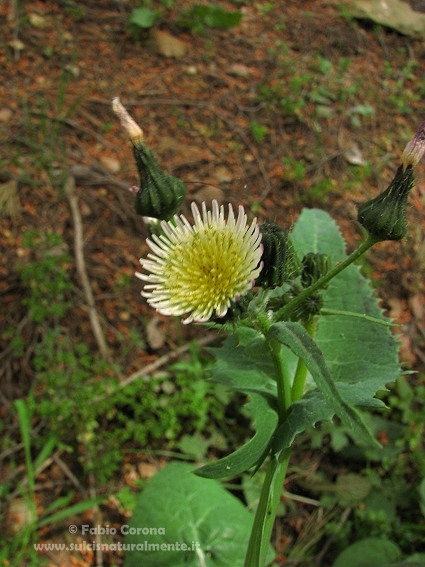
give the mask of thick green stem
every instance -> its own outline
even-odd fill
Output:
[[[291,397],[291,378],[288,373],[286,364],[284,362],[282,356],[282,344],[272,338],[269,342],[269,346],[275,366],[277,377],[277,398],[279,421],[281,424],[287,417],[287,415],[292,402]]]
[[[299,305],[313,293],[319,289],[323,288],[327,283],[347,267],[354,262],[378,241],[378,240],[369,235],[364,242],[349,256],[343,261],[335,265],[333,269],[313,284],[304,290],[287,304],[278,311],[275,315],[275,320],[285,320],[294,310]]]
[[[258,506],[256,512],[245,561],[245,567],[262,567],[265,563],[277,510],[289,461],[290,447],[277,454],[272,454],[262,489]],[[268,343],[275,366],[277,377],[277,396],[279,423],[283,423],[287,417],[292,402],[291,395],[290,377],[282,357],[282,345],[272,338]]]
[[[304,392],[305,383],[308,371],[306,366],[303,360],[299,358],[293,383],[291,393],[292,402],[299,400],[302,396]],[[314,339],[317,329],[317,317],[315,316],[305,321],[304,326],[310,336]]]
[[[281,452],[279,459],[275,454],[271,459],[262,488],[259,503],[256,512],[245,561],[244,567],[264,567],[276,514],[289,461],[290,453],[289,448]]]

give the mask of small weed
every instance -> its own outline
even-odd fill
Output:
[[[69,14],[76,22],[83,20],[86,15],[86,9],[72,0],[66,0],[65,5],[65,13]]]
[[[72,80],[72,74],[64,67],[60,77],[55,107],[51,109],[45,97],[39,96],[36,104],[30,104],[28,100],[22,98],[23,116],[23,123],[19,131],[14,138],[13,145],[10,145],[7,158],[8,162],[23,171],[27,171],[33,168],[47,173],[52,186],[62,188],[67,171],[66,156],[67,152],[64,131],[66,123],[77,107],[84,96],[83,92],[68,108],[65,108],[65,94],[68,83]],[[30,184],[35,183],[29,175],[22,174],[23,179]],[[54,53],[50,50],[46,50],[44,56],[49,57]]]
[[[263,5],[257,5],[256,7],[257,9],[260,14],[265,14],[274,9],[275,8],[275,4],[272,2],[267,2]]]
[[[317,482],[318,492],[323,493],[319,501],[326,510],[338,504],[342,509],[348,505],[352,506],[352,512],[341,530],[340,521],[330,521],[323,530],[327,537],[332,536],[334,553],[338,553],[355,542],[371,537],[386,538],[398,544],[405,555],[409,555],[422,548],[425,523],[423,511],[425,479],[424,438],[425,430],[425,386],[422,377],[411,382],[402,376],[389,386],[389,391],[381,396],[387,407],[378,415],[369,416],[369,427],[383,443],[383,448],[378,450],[364,449],[352,446],[348,429],[343,426],[335,428],[334,424],[323,424],[321,428],[310,431],[312,447],[322,450],[326,439],[331,450],[350,462],[363,463],[363,468],[357,473],[350,473],[351,478],[343,493],[338,491],[338,478],[336,484],[326,483],[322,478],[310,479],[310,490]],[[351,495],[351,505],[346,499]]]
[[[20,243],[31,259],[20,271],[21,280],[26,292],[23,302],[32,321],[43,326],[31,362],[35,377],[28,400],[28,407],[32,414],[45,423],[45,431],[55,435],[60,443],[77,453],[85,470],[93,472],[103,483],[115,472],[123,457],[122,444],[135,442],[140,446],[167,439],[171,447],[183,433],[206,432],[206,422],[211,413],[220,412],[221,405],[217,404],[212,386],[202,379],[209,361],[193,347],[190,359],[172,365],[167,372],[148,383],[141,380],[121,390],[117,376],[123,371],[118,365],[113,365],[92,354],[88,345],[72,338],[64,324],[73,304],[74,286],[69,277],[66,266],[70,259],[63,251],[63,244],[60,235],[52,233],[42,235],[37,232],[26,231]],[[123,360],[131,349],[143,346],[143,338],[138,330],[132,328],[125,338],[119,358]],[[23,337],[13,335],[13,354],[17,356],[25,349]],[[128,276],[123,276],[117,286],[128,286],[130,281]],[[38,440],[40,448],[46,439],[41,433]]]
[[[17,489],[12,492],[13,486],[4,484],[0,485],[11,494],[7,509],[9,516],[8,533],[0,535],[1,548],[0,559],[6,565],[19,567],[25,560],[25,565],[38,565],[38,557],[34,547],[38,539],[38,529],[70,517],[72,515],[85,512],[101,502],[103,498],[93,499],[69,505],[74,496],[72,492],[58,497],[52,502],[40,513],[35,500],[35,483],[39,470],[56,448],[58,443],[57,437],[52,432],[45,440],[34,460],[32,456],[34,445],[31,438],[31,425],[33,418],[29,404],[22,399],[18,399],[14,404],[19,425],[24,450],[25,466],[25,476],[18,485]]]
[[[314,202],[322,202],[328,198],[330,192],[335,191],[335,181],[328,178],[324,178],[309,189],[307,193],[302,200],[309,203]]]
[[[288,156],[282,159],[282,163],[284,167],[284,179],[290,181],[301,181],[305,177],[306,171],[306,167],[302,162],[294,160],[293,158]]]
[[[375,115],[375,109],[371,106],[367,104],[359,104],[345,110],[345,114],[349,117],[352,126],[359,128],[362,127],[362,123],[361,118],[364,117],[369,117]]]
[[[227,30],[239,24],[242,19],[242,12],[236,11],[230,12],[225,10],[219,6],[213,5],[196,5],[191,8],[183,11],[178,23],[180,25],[190,29],[201,35],[206,35],[206,28],[214,28],[222,30]]]
[[[255,121],[251,121],[249,124],[251,133],[254,139],[257,143],[262,143],[268,132],[268,128],[260,124]]]
[[[48,233],[42,236],[37,232],[28,231],[23,234],[21,245],[25,248],[29,248],[34,259],[23,266],[21,270],[21,280],[27,292],[22,302],[28,309],[29,314],[34,322],[40,323],[52,317],[61,318],[71,306],[71,302],[67,299],[68,293],[75,289],[70,279],[65,266],[71,261],[70,257],[63,252],[62,239],[60,235],[53,233]]]

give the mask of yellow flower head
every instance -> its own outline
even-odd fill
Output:
[[[184,216],[175,216],[173,221],[161,221],[161,227],[163,232],[160,236],[154,235],[147,242],[151,250],[146,259],[139,260],[142,266],[149,274],[136,273],[137,277],[147,282],[142,293],[150,305],[166,316],[189,314],[183,323],[208,321],[214,314],[220,318],[225,315],[232,301],[237,299],[252,287],[261,270],[261,258],[262,252],[261,235],[255,218],[249,227],[244,210],[240,205],[237,220],[230,204],[227,220],[225,220],[224,209],[214,200],[212,204],[212,211],[207,211],[205,203],[202,204],[202,217],[196,205],[192,203],[194,222],[193,227]]]

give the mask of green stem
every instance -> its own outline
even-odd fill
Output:
[[[288,412],[292,402],[291,395],[290,377],[288,373],[287,367],[282,357],[282,344],[272,338],[268,343],[275,366],[277,377],[277,398],[279,421],[280,424],[287,418]]]
[[[252,529],[246,557],[244,567],[263,567],[265,563],[273,527],[285,477],[288,466],[290,454],[290,448],[286,448],[280,455],[278,459],[276,455],[272,457],[264,481]]]
[[[303,360],[299,357],[291,392],[292,403],[298,400],[302,397],[304,392],[304,388],[307,375],[307,368]],[[304,322],[304,326],[310,336],[310,337],[314,338],[317,330],[317,317],[315,316]]]
[[[288,466],[290,454],[290,447],[277,454],[272,454],[266,474],[254,520],[245,561],[245,567],[262,567],[265,563],[273,527],[285,477]],[[277,396],[279,423],[283,423],[287,417],[292,402],[291,395],[290,377],[282,356],[282,345],[272,338],[268,343],[275,367],[277,376]]]
[[[332,279],[361,256],[379,240],[369,235],[352,254],[343,261],[335,265],[333,269],[313,284],[304,290],[286,305],[279,310],[275,315],[275,320],[284,320],[292,313],[295,308],[299,305],[313,293],[324,286]]]

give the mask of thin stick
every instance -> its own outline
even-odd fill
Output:
[[[83,494],[85,491],[81,484],[65,463],[64,463],[60,457],[61,451],[57,451],[52,457],[53,460],[56,464],[68,478],[76,488],[78,488]]]
[[[316,566],[320,566],[323,559],[334,540],[335,539],[334,535],[331,535],[324,545],[320,553],[316,556],[315,563]],[[340,522],[338,524],[338,528],[340,531],[348,519],[352,511],[352,507],[347,507],[342,515]]]
[[[96,308],[93,294],[89,279],[87,274],[84,256],[83,241],[83,227],[82,220],[78,204],[78,200],[75,191],[75,177],[69,176],[65,182],[65,191],[69,201],[74,224],[74,231],[75,253],[77,270],[83,287],[89,311],[89,315],[94,335],[102,357],[105,359],[109,359],[109,351]]]

